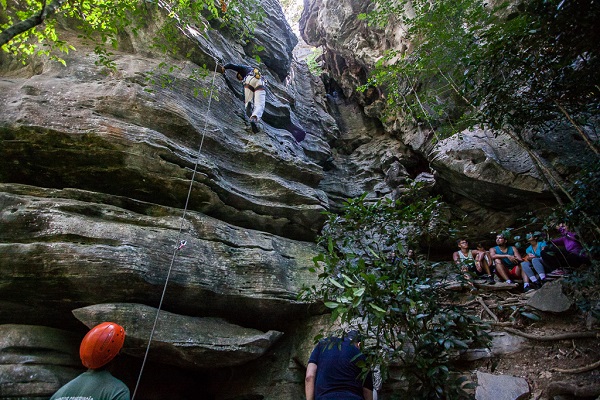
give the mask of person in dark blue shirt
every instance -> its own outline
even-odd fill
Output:
[[[373,400],[373,382],[372,373],[368,372],[363,380],[361,368],[357,365],[366,358],[359,350],[359,339],[356,331],[352,331],[342,338],[332,337],[321,340],[312,352],[308,363],[305,380],[305,392],[307,400],[331,400],[335,399],[352,400]]]

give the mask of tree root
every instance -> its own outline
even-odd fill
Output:
[[[582,367],[572,369],[568,369],[554,368],[550,370],[553,372],[570,373],[574,374],[579,373],[590,371],[600,367],[600,360],[596,362]]]
[[[506,327],[504,330],[511,333],[524,337],[528,339],[542,341],[552,341],[574,339],[600,338],[600,332],[595,331],[585,332],[574,332],[554,335],[542,336],[535,335],[526,333],[515,329]]]
[[[547,397],[552,398],[555,396],[564,395],[570,395],[579,398],[594,398],[600,395],[600,385],[587,385],[583,387],[579,386],[574,383],[570,382],[553,382],[548,385],[546,390]]]
[[[482,298],[478,296],[477,299],[477,300],[482,306],[489,315],[493,318],[495,322],[498,322],[499,320],[497,316],[490,310]]]

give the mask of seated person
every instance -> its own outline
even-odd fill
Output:
[[[485,247],[483,243],[482,242],[478,242],[476,246],[478,251],[482,254],[481,259],[481,263],[486,263],[489,268],[491,272],[492,277],[494,273],[494,264],[491,258],[489,251],[485,249]]]
[[[453,259],[456,265],[460,267],[462,272],[469,273],[478,276],[484,276],[488,284],[495,284],[494,276],[490,270],[490,265],[485,258],[487,252],[480,250],[470,250],[469,245],[467,240],[462,238],[457,240],[457,243],[459,250],[453,253]]]
[[[529,278],[531,285],[535,288],[540,288],[545,283],[546,277],[545,268],[541,256],[542,250],[546,248],[547,244],[544,240],[539,241],[541,234],[537,233],[529,233],[525,236],[529,244],[526,250],[526,255],[521,265],[524,272]]]
[[[528,277],[522,270],[520,264],[523,260],[515,246],[508,246],[507,241],[503,234],[498,234],[496,237],[496,244],[498,245],[489,249],[490,255],[495,264],[497,275],[507,283],[513,283],[513,280],[522,279],[524,283],[524,292],[527,292],[533,289],[530,285]]]
[[[570,231],[566,224],[562,223],[556,226],[561,236],[550,241],[550,245],[542,251],[541,256],[544,262],[553,273],[557,273],[560,268],[578,268],[585,264],[589,264],[589,259],[584,250],[576,234]]]

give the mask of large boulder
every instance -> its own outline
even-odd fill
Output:
[[[124,303],[100,304],[72,310],[75,316],[90,328],[104,321],[113,321],[123,326],[126,332],[126,341],[123,352],[143,359],[148,350],[148,359],[169,365],[173,365],[189,369],[202,369],[228,367],[246,363],[261,356],[282,336],[282,332],[274,331],[263,332],[229,323],[221,318],[203,318],[180,315],[140,304]],[[147,346],[151,337],[150,347]]]

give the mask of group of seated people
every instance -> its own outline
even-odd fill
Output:
[[[469,242],[462,238],[456,241],[459,249],[453,255],[453,260],[469,278],[473,275],[483,279],[489,284],[495,284],[495,274],[504,282],[511,284],[516,280],[522,280],[524,293],[539,288],[546,282],[548,270],[554,275],[563,275],[566,268],[574,269],[588,263],[589,260],[575,233],[570,231],[566,224],[562,223],[556,226],[560,236],[545,243],[540,233],[529,233],[525,236],[529,244],[523,257],[515,246],[508,245],[507,239],[502,233],[496,236],[496,245],[486,250],[482,243],[477,243],[477,249],[469,249]]]

